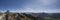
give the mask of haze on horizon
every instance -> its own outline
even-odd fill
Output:
[[[60,0],[0,0],[0,12],[5,12],[3,11],[10,10],[12,12],[45,12],[49,13],[56,12],[60,12]]]

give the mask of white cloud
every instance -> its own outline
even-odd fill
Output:
[[[56,12],[60,12],[60,11],[59,9],[51,9],[56,7],[54,4],[58,2],[58,0],[32,0],[34,1],[30,0],[33,2],[28,1],[30,2],[27,1],[26,3],[22,3],[24,4],[22,5],[24,9],[23,9],[11,10],[11,12]],[[58,11],[58,10],[59,10],[59,11]]]
[[[36,12],[39,12],[42,11],[42,12],[60,12],[55,9],[54,8],[56,8],[56,6],[54,4],[58,2],[58,0],[35,0],[35,1],[32,1],[32,3],[30,4],[31,3],[27,4],[24,6],[26,10],[35,12],[36,11]],[[28,9],[28,8],[30,8]],[[53,9],[52,9],[53,8]],[[32,9],[32,10],[31,9]],[[47,11],[48,10],[48,11]]]
[[[15,11],[14,12],[60,12],[60,11],[59,9],[51,9],[57,7],[53,4],[58,2],[58,0],[34,0],[34,2],[33,0],[31,4],[31,1],[29,4],[27,1],[25,5],[23,5],[24,9],[18,9]],[[59,10],[59,11],[58,11],[58,10]]]

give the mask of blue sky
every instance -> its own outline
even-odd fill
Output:
[[[0,0],[0,12],[5,12],[3,11],[10,10],[12,12],[60,12],[60,0]]]

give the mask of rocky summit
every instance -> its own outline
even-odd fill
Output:
[[[40,20],[41,18],[38,19],[38,18],[34,17],[34,16],[25,13],[12,13],[12,12],[9,12],[9,10],[7,10],[7,12],[4,13],[0,13],[0,14],[3,14],[0,16],[1,18],[0,20]],[[2,17],[1,16],[2,16]]]

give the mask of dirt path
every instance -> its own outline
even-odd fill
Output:
[[[0,20],[4,20],[2,19],[4,16],[4,15],[1,15],[0,18]]]

